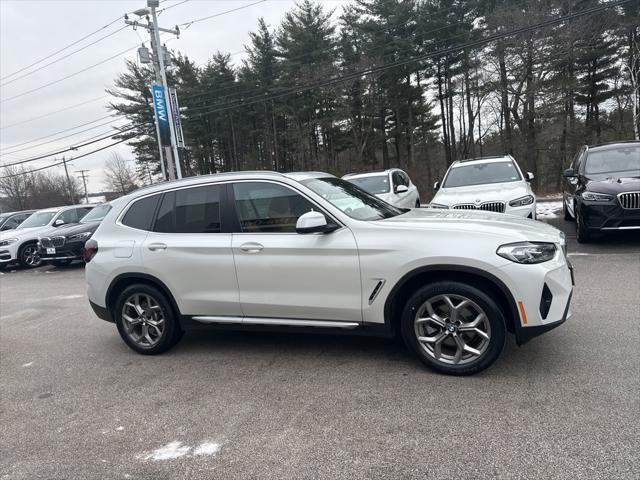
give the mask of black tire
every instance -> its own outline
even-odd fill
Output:
[[[8,264],[3,262],[4,263],[0,263],[0,271],[2,271],[6,268]]]
[[[26,268],[36,268],[42,265],[42,260],[37,254],[37,246],[36,242],[25,243],[25,244],[21,246],[18,252],[18,260],[21,267]]]
[[[171,305],[165,295],[155,287],[144,284],[135,284],[126,288],[118,297],[113,307],[112,314],[117,326],[119,334],[127,345],[132,349],[138,353],[146,355],[155,355],[168,351],[182,338],[183,334],[174,311]],[[164,326],[161,335],[157,336],[157,342],[150,346],[144,345],[135,341],[127,330],[123,316],[123,310],[127,301],[134,295],[139,295],[152,298],[161,310],[163,316]]]
[[[563,206],[564,220],[567,221],[572,221],[574,220],[569,211],[566,203],[566,199],[564,199],[563,202]]]
[[[491,366],[499,356],[504,346],[506,334],[505,316],[496,302],[488,295],[482,291],[465,283],[453,281],[443,281],[429,284],[417,290],[407,301],[403,310],[401,321],[401,331],[403,339],[408,348],[425,364],[432,369],[438,372],[451,375],[469,375],[477,373]],[[454,364],[439,360],[427,352],[423,344],[418,341],[418,336],[414,322],[423,304],[428,300],[444,295],[455,297],[463,297],[469,300],[484,311],[487,323],[490,328],[486,330],[490,334],[481,354],[476,359],[464,360],[469,363]],[[455,340],[454,336],[449,336],[444,342],[451,341]],[[463,342],[464,333],[458,332]]]
[[[580,212],[576,211],[576,238],[579,243],[587,243],[591,242],[593,238],[591,232],[587,228]]]
[[[416,208],[421,208],[421,204],[419,198],[416,202],[415,207]]]
[[[56,267],[65,267],[71,264],[72,260],[70,259],[66,259],[68,260],[58,260],[50,262]]]

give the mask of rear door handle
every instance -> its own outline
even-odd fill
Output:
[[[253,242],[249,242],[241,245],[240,248],[241,251],[249,253],[258,253],[262,251],[264,247],[261,244]]]
[[[162,243],[152,243],[154,244],[150,244],[146,247],[151,251],[162,251],[166,250],[167,246],[166,244]]]

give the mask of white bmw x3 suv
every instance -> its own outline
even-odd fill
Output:
[[[567,320],[573,281],[562,232],[545,224],[496,213],[395,208],[348,182],[324,173],[300,173],[244,172],[195,177],[145,188],[112,202],[112,209],[84,248],[89,301],[98,317],[115,323],[122,338],[132,349],[143,354],[157,354],[170,348],[180,339],[184,330],[212,326],[251,329],[277,328],[298,331],[346,332],[390,336],[398,334],[422,361],[437,371],[457,375],[479,372],[493,363],[502,350],[507,332],[514,333],[519,345]]]
[[[536,219],[536,198],[531,188],[530,183],[534,177],[532,173],[523,174],[515,159],[509,155],[498,157],[488,157],[477,159],[457,161],[452,164],[447,171],[441,184],[437,181],[433,187],[437,192],[430,204],[431,208],[490,211],[515,215]]]

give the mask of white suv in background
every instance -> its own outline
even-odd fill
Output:
[[[467,160],[455,161],[448,169],[441,184],[437,181],[433,187],[437,192],[430,204],[431,208],[465,210],[480,210],[511,214],[536,219],[536,199],[530,184],[534,177],[531,172],[524,175],[517,163],[511,156],[501,156]]]
[[[564,234],[547,224],[493,213],[396,208],[341,179],[322,173],[281,174],[270,172],[244,172],[195,177],[148,187],[113,201],[112,208],[85,247],[86,273],[89,300],[98,317],[115,322],[122,338],[135,352],[155,355],[172,347],[181,337],[184,330],[209,326],[245,329],[282,328],[297,331],[346,332],[387,336],[401,335],[410,349],[426,364],[441,372],[458,375],[479,372],[493,363],[502,350],[507,332],[514,333],[519,344],[559,325],[568,318],[572,284],[571,269],[565,255]]]
[[[41,265],[42,261],[38,253],[38,239],[40,234],[52,228],[79,222],[94,206],[85,205],[75,205],[77,206],[58,207],[40,210],[32,214],[15,229],[0,233],[0,270],[8,265],[17,263],[26,268],[32,268]]]
[[[402,208],[420,208],[420,203],[419,192],[409,177],[403,170],[397,169],[390,169],[383,172],[377,172],[358,174],[349,174],[342,177],[344,179],[358,186],[367,192],[395,206]]]

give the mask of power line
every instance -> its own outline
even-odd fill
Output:
[[[128,27],[124,26],[86,45],[52,61],[46,64],[41,66],[36,69],[19,76],[0,84],[0,87],[7,85],[26,77],[31,75],[56,63],[65,59],[108,38],[114,35]]]
[[[135,45],[101,61],[66,76],[32,89],[13,96],[2,100],[0,100],[0,104],[35,92],[39,91],[44,88],[58,83],[73,77],[79,74],[119,57],[128,52],[138,48],[138,44]]]
[[[112,115],[105,115],[105,116],[95,119],[91,121],[80,124],[54,133],[40,137],[18,144],[6,147],[4,149],[0,149],[0,151],[4,150],[4,151],[13,149],[20,146],[25,145],[47,138],[63,133],[92,124],[107,118],[112,118]],[[12,152],[5,152],[8,153],[14,153]],[[18,149],[14,151],[19,151]]]
[[[256,5],[262,3],[266,2],[268,0],[261,0],[248,4],[215,14],[180,24],[178,24],[179,27],[183,27],[188,28],[192,25],[203,21],[218,17],[237,11]]]
[[[8,178],[12,178],[17,176],[29,174],[58,166],[63,164],[67,160],[65,160],[53,164],[23,172],[21,172],[0,177],[0,179]],[[92,151],[82,155],[75,157],[67,161],[74,161],[91,155],[115,146],[126,141],[130,140],[130,138],[125,138],[111,144]]]
[[[199,113],[200,116],[233,109],[280,98],[311,89],[351,80],[408,64],[425,60],[457,52],[465,49],[471,48],[505,38],[514,36],[531,31],[565,22],[572,19],[600,12],[613,7],[622,5],[632,0],[618,0],[600,6],[548,20],[532,25],[497,34],[460,45],[443,49],[439,51],[412,57],[376,67],[372,67],[311,84],[294,87],[272,95],[258,95],[241,100],[235,103],[231,102],[221,108]]]
[[[0,78],[0,80],[4,80],[13,76],[38,64],[60,53],[92,36],[101,31],[107,28],[122,19],[119,17],[112,21],[107,24],[75,41],[60,49],[42,58],[33,63],[22,68],[12,73]]]
[[[87,141],[83,143],[61,150],[55,152],[51,152],[40,156],[11,163],[0,165],[3,167],[9,167],[43,159],[55,155],[57,155],[71,151],[75,151],[88,145],[96,143],[111,138],[116,135],[122,134],[134,129],[138,126],[132,126],[120,131],[112,132],[107,135],[97,139],[91,141]]]
[[[89,100],[85,101],[57,110],[35,117],[25,120],[11,124],[0,127],[0,131],[1,130],[15,126],[21,125],[27,123],[59,113],[70,110],[77,107],[81,106],[100,100],[110,98],[107,94],[106,95]]]

